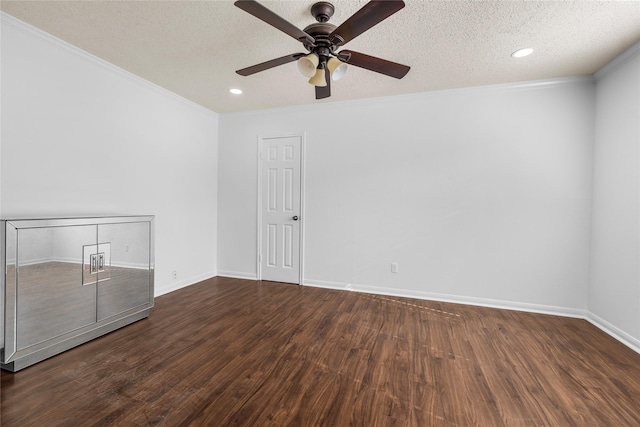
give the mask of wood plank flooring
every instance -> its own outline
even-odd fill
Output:
[[[14,374],[2,371],[1,426],[19,426],[427,426],[640,426],[640,356],[583,320],[435,302],[226,278],[214,278],[158,298],[150,317]]]

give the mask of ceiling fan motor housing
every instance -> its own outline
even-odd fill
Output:
[[[311,13],[318,23],[311,24],[304,28],[304,32],[312,36],[314,40],[314,44],[307,43],[303,41],[303,44],[307,50],[317,55],[320,59],[320,67],[324,67],[323,66],[336,48],[336,44],[329,40],[329,35],[335,30],[336,26],[327,22],[333,15],[336,8],[328,2],[316,2],[311,8]]]
[[[332,33],[336,26],[329,23],[314,23],[304,28],[304,32],[305,32],[314,38],[315,44],[313,45],[309,43],[303,42],[305,48],[309,51],[317,54],[320,56],[328,56],[336,49],[336,45],[330,41],[328,36]]]

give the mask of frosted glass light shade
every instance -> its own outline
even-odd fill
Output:
[[[316,69],[320,60],[316,54],[312,53],[298,59],[298,69],[304,76],[312,78],[316,73]]]
[[[337,81],[341,79],[346,73],[347,69],[347,64],[332,56],[327,62],[327,66],[330,72],[332,82],[333,81]]]
[[[327,83],[325,77],[325,70],[323,69],[317,69],[315,74],[310,80],[309,78],[309,83],[315,86],[323,87],[327,86]]]

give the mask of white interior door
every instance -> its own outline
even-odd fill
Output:
[[[261,240],[259,258],[261,279],[265,280],[292,283],[300,283],[301,243],[301,163],[302,135],[270,138],[262,138],[261,143]]]

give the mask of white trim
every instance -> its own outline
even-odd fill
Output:
[[[334,282],[329,282],[313,280],[308,280],[304,283],[310,286],[351,291],[374,294],[444,302],[510,310],[552,315],[575,318],[585,318],[586,310],[521,302],[454,295],[392,288]]]
[[[237,272],[233,271],[219,270],[217,276],[242,279],[258,281],[259,280],[257,274],[251,273]]]
[[[349,284],[338,282],[307,279],[302,283],[307,286],[327,289],[401,297],[443,302],[517,311],[582,319],[594,325],[607,334],[638,353],[640,353],[640,340],[634,337],[587,310],[563,307],[527,303],[514,301],[500,300],[425,292],[410,290]],[[248,273],[243,276],[250,276]]]
[[[256,215],[256,279],[261,281],[262,277],[261,271],[262,231],[261,229],[262,225],[262,139],[259,134],[257,137],[257,192]]]
[[[585,319],[595,326],[614,338],[627,346],[636,352],[640,354],[640,340],[635,338],[617,327],[596,315],[591,312],[587,312]]]
[[[306,222],[305,209],[305,194],[306,182],[305,178],[306,150],[306,132],[300,132],[301,143],[300,152],[300,224],[299,247],[299,275],[298,284],[302,286],[304,279],[304,247]]]
[[[165,285],[161,287],[155,286],[154,291],[154,297],[158,297],[169,293],[212,278],[213,278],[219,275],[215,273],[206,273],[201,275],[191,278],[178,281],[172,281]]]
[[[598,80],[602,78],[606,75],[618,68],[627,62],[640,55],[640,40],[633,45],[604,66],[594,74],[595,79]]]
[[[54,45],[80,57],[102,68],[127,79],[139,85],[152,90],[170,98],[206,115],[218,119],[219,114],[181,96],[176,94],[117,66],[102,59],[94,55],[24,22],[4,12],[0,12],[0,20],[2,25],[19,31],[27,35],[37,39]]]
[[[575,318],[584,318],[586,310],[554,306],[503,300],[434,293],[409,290],[397,290],[389,288],[356,285],[352,287],[354,291],[419,299],[469,305],[534,313],[552,315]]]
[[[306,132],[300,131],[301,132],[279,133],[262,135],[258,135],[257,162],[258,162],[257,173],[257,228],[256,245],[257,243],[256,258],[256,273],[257,280],[262,280],[261,260],[262,238],[262,157],[263,141],[269,139],[296,137],[300,138],[300,211],[299,256],[299,269],[298,284],[303,285],[304,259],[304,241],[305,235],[304,231],[305,223],[305,208],[304,204],[305,198],[305,170],[304,166],[306,159],[305,155],[306,137]]]
[[[123,262],[119,262],[115,263],[113,262],[109,265],[112,267],[124,268],[131,269],[148,270],[149,268],[149,263],[141,263]]]
[[[326,281],[316,280],[310,280],[306,279],[303,284],[306,286],[338,290],[346,290],[350,291],[353,290],[350,284],[346,284],[339,282]]]
[[[582,76],[578,76],[510,83],[488,85],[451,89],[437,90],[433,91],[380,97],[376,97],[343,101],[323,102],[320,104],[308,104],[284,107],[228,113],[222,115],[226,117],[248,116],[259,115],[263,117],[267,114],[317,112],[324,109],[334,110],[338,108],[365,106],[370,106],[377,103],[383,104],[396,101],[413,100],[420,98],[428,99],[432,97],[447,96],[453,94],[462,94],[482,92],[511,92],[555,87],[560,86],[569,86],[587,84],[594,84],[594,79],[592,75],[586,75]]]

